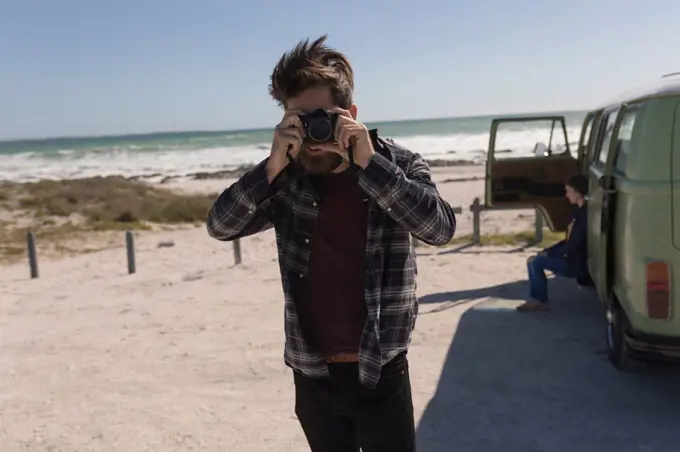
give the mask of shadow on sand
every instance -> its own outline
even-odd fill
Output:
[[[571,281],[554,279],[551,283],[552,309],[549,313],[521,314],[514,311],[515,302],[526,293],[526,283],[506,284],[479,290],[444,293],[422,297],[421,303],[461,303],[467,300],[492,297],[467,311],[462,317],[449,350],[435,394],[426,408],[418,427],[419,450],[426,452],[532,452],[594,452],[598,451],[625,452],[641,451],[680,452],[680,372],[679,368],[645,366],[635,374],[618,373],[607,361],[604,336],[604,316],[592,290],[576,288]]]

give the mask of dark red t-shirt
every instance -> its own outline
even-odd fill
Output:
[[[326,355],[342,352],[358,352],[361,336],[366,319],[365,288],[365,254],[368,212],[368,197],[359,186],[356,173],[352,169],[325,177],[320,187],[320,203],[315,231],[311,244],[311,252],[307,273],[303,281],[299,298],[296,302],[301,327],[307,341]]]

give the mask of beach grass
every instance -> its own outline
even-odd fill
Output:
[[[0,183],[0,259],[11,260],[25,254],[26,234],[30,231],[35,233],[37,239],[44,243],[50,243],[55,251],[74,249],[65,245],[87,234],[110,231],[135,230],[149,230],[158,225],[175,225],[203,223],[216,195],[192,194],[182,194],[137,181],[112,176],[67,180],[45,180],[29,183]]]
[[[482,246],[493,246],[506,247],[510,246],[517,247],[527,246],[546,247],[554,244],[565,238],[563,232],[554,232],[544,228],[543,233],[542,241],[537,243],[535,240],[535,231],[523,231],[501,234],[497,234],[481,235],[479,245]],[[473,235],[465,235],[456,237],[446,246],[461,245],[468,243],[472,243]]]
[[[79,215],[92,225],[102,228],[115,227],[116,224],[126,224],[138,222],[165,223],[185,223],[204,220],[215,196],[181,194],[122,177],[113,176],[68,180],[43,180],[38,182],[21,184],[5,183],[0,186],[0,206],[14,210],[31,210],[37,217],[67,217],[73,215]]]

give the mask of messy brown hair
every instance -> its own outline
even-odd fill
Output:
[[[301,41],[291,50],[283,54],[272,72],[269,93],[278,104],[285,107],[288,99],[295,97],[307,89],[320,86],[328,86],[332,93],[334,101],[339,107],[347,109],[351,106],[354,87],[354,78],[352,68],[346,56],[325,44],[328,35],[323,35],[311,43],[308,39]]]

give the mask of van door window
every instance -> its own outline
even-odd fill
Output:
[[[598,149],[597,144],[600,140],[601,133],[600,129],[602,128],[601,125],[604,119],[607,119],[602,117],[602,113],[598,113],[593,116],[591,122],[590,120],[588,135],[586,140],[585,153],[586,151],[588,165],[592,164],[595,160],[595,156]]]
[[[592,133],[593,129],[593,125],[595,117],[595,115],[591,115],[588,121],[585,125],[585,130],[583,134],[584,138],[582,145],[582,149],[584,150],[584,153],[586,153],[589,147]]]
[[[607,161],[608,153],[614,129],[618,116],[619,110],[617,110],[609,113],[605,113],[606,117],[602,119],[604,119],[604,134],[603,138],[600,142],[598,158],[599,163],[604,166]]]
[[[502,160],[516,158],[537,157],[541,158],[564,154],[569,155],[569,148],[566,135],[566,124],[556,118],[534,119],[530,117],[523,121],[521,117],[514,121],[510,117],[506,122],[500,117],[497,124],[493,156],[497,160]]]
[[[614,166],[615,170],[625,175],[626,160],[630,150],[632,137],[636,119],[639,109],[636,107],[632,107],[627,109],[622,119],[617,140],[618,141],[616,150],[617,152],[614,158]]]

